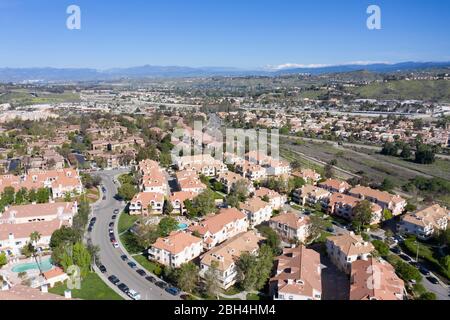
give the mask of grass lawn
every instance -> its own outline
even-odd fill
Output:
[[[438,250],[428,244],[423,242],[419,242],[419,258],[420,258],[430,263],[431,266],[434,267],[435,271],[444,276],[450,279],[450,275],[446,271],[444,267],[441,264],[439,260],[439,255],[436,251]],[[417,254],[417,247],[416,240],[407,238],[402,245],[411,256],[415,258]]]
[[[231,296],[234,295],[238,294],[242,291],[234,285],[235,286],[232,286],[225,291],[224,290],[223,294]]]
[[[259,300],[261,299],[259,295],[258,294],[250,293],[248,293],[246,299],[249,300]]]
[[[158,276],[161,274],[162,270],[160,266],[158,264],[148,260],[145,256],[141,255],[133,256],[133,258],[143,267],[148,271]]]
[[[121,296],[120,296],[104,283],[99,276],[95,273],[91,273],[82,281],[80,290],[72,290],[72,297],[74,298],[86,300],[123,300]],[[64,292],[67,288],[65,284],[63,284],[49,289],[49,292],[63,296],[64,296]]]
[[[124,213],[122,213],[119,218],[118,226],[118,230],[119,234],[122,233],[132,227],[134,223],[138,220],[138,216],[132,216],[128,214]]]

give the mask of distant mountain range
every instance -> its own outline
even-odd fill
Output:
[[[349,72],[363,70],[380,73],[420,70],[435,68],[450,68],[450,62],[405,62],[394,64],[386,64],[380,63],[363,65],[359,64],[354,64],[304,68],[295,68],[276,70],[246,70],[234,68],[218,67],[210,67],[198,68],[178,66],[155,66],[149,65],[127,68],[118,68],[106,70],[101,70],[81,68],[0,68],[0,82],[20,82],[31,81],[52,82],[85,81],[116,80],[120,79],[167,78],[198,77],[227,76],[276,76],[300,74],[310,74],[317,75],[331,73],[336,73]]]

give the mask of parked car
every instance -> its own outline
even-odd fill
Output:
[[[394,253],[396,254],[400,254],[402,253],[401,249],[397,246],[394,247],[389,249]]]
[[[332,227],[328,227],[326,230],[327,232],[334,233],[335,229]]]
[[[117,215],[113,215],[112,218],[114,221],[117,217]]]
[[[90,224],[87,230],[90,234],[93,230],[93,226],[91,225]]]
[[[410,262],[411,265],[417,268],[418,268],[420,267],[420,263],[415,261]]]
[[[96,219],[98,218],[94,217],[90,220],[90,224],[96,224],[94,223],[98,220]]]
[[[109,225],[110,228],[114,227],[115,222],[114,224],[114,222],[110,222]]]
[[[163,289],[167,288],[168,286],[169,285],[165,282],[163,281],[159,281],[155,283],[155,285]]]
[[[129,267],[131,267],[133,269],[137,267],[137,265],[133,262],[131,261],[127,263]]]
[[[181,291],[177,288],[173,287],[168,287],[164,290],[167,292],[175,296],[179,294],[180,292]]]
[[[433,284],[439,284],[439,280],[433,276],[432,277],[431,275],[426,278],[426,279]]]
[[[119,245],[117,241],[114,241],[113,244],[114,249],[115,248],[119,248]]]
[[[114,233],[114,229],[113,228],[109,228],[109,233],[112,234]]]
[[[114,275],[112,275],[108,277],[108,280],[115,285],[116,285],[121,281]]]
[[[119,212],[119,209],[115,209],[113,213],[116,214],[120,213]]]
[[[107,271],[106,267],[104,265],[100,265],[99,268],[99,269],[102,273],[106,273]]]
[[[430,271],[426,268],[422,266],[420,268],[419,266],[419,270],[424,276],[428,276],[430,275]]]
[[[130,293],[129,292],[129,288],[126,284],[122,283],[118,285],[118,288],[123,292],[126,294]]]
[[[404,254],[400,254],[399,257],[405,261],[408,262],[412,261],[412,259],[408,256]]]
[[[141,276],[146,276],[146,272],[144,270],[140,269],[139,269],[135,271],[137,272],[135,273],[137,273]]]
[[[395,235],[394,238],[396,240],[399,242],[403,242],[405,239],[403,236],[399,235]]]
[[[128,296],[134,300],[141,300],[141,295],[137,292],[131,289],[130,291],[129,289]]]
[[[144,278],[146,279],[146,280],[152,283],[158,282],[156,281],[158,280],[154,277],[152,276],[148,276]]]
[[[127,261],[128,259],[129,258],[125,255],[121,255],[120,257],[123,261]]]
[[[106,196],[103,196],[102,199],[104,202],[106,200]]]

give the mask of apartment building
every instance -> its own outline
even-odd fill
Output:
[[[302,245],[296,248],[283,249],[283,254],[276,258],[276,275],[269,280],[269,291],[274,300],[321,300],[322,294],[321,268],[320,257],[319,253]]]
[[[329,179],[319,184],[318,185],[318,186],[329,191],[333,193],[344,193],[351,189],[351,185],[344,181],[339,180],[335,179]]]
[[[252,182],[256,181],[260,181],[266,178],[267,176],[266,169],[261,166],[257,164],[251,163],[247,161],[244,161],[236,165],[236,171],[243,176],[247,178]]]
[[[450,211],[443,207],[437,204],[435,204],[413,213],[409,213],[402,217],[400,222],[397,226],[398,232],[404,234],[412,234],[423,240],[430,239],[438,230],[446,230],[448,226],[448,221],[450,217]]]
[[[221,183],[224,187],[224,191],[228,194],[234,190],[236,185],[236,183],[243,181],[247,186],[247,190],[251,193],[255,191],[255,189],[252,182],[249,180],[236,173],[229,171],[228,172],[220,174],[217,179],[217,181]]]
[[[219,282],[221,288],[225,290],[232,286],[237,281],[238,273],[236,263],[241,255],[241,254],[245,252],[256,255],[259,249],[259,243],[264,239],[254,231],[249,231],[244,233],[239,234],[207,252],[201,257],[200,266],[200,275],[202,278],[215,261],[217,264],[217,279]]]
[[[242,212],[246,214],[251,228],[253,228],[258,225],[266,221],[269,221],[272,215],[273,208],[271,204],[264,201],[257,197],[254,197],[247,200],[239,205]]]
[[[302,243],[305,243],[310,234],[310,226],[311,226],[309,217],[302,215],[297,214],[293,212],[287,212],[271,218],[269,221],[269,226],[279,234],[281,238],[285,241],[298,241]]]
[[[354,209],[362,200],[358,198],[344,194],[339,193],[335,193],[330,196],[328,203],[328,212],[331,214],[336,215],[348,220],[353,220],[354,216]],[[372,219],[370,223],[371,225],[380,223],[382,219],[382,208],[378,204],[372,203]]]
[[[286,195],[282,195],[275,191],[267,188],[262,187],[254,191],[254,196],[263,199],[268,199],[274,211],[275,210],[281,210],[287,201],[287,197]]]
[[[290,174],[294,177],[300,178],[302,179],[307,183],[315,185],[321,178],[321,175],[314,170],[310,169],[301,169],[303,170],[293,172]]]
[[[163,214],[164,202],[165,199],[163,194],[154,192],[141,192],[136,194],[130,202],[129,207],[129,211],[130,215],[141,215],[146,216],[154,214]]]
[[[331,193],[327,190],[313,185],[305,185],[298,189],[294,190],[292,195],[293,201],[301,205],[305,205],[314,206],[319,203],[325,208],[327,207],[329,198],[331,197]]]
[[[246,232],[249,226],[248,220],[246,215],[235,208],[225,208],[227,209],[222,209],[215,215],[208,217],[201,221],[190,226],[189,231],[196,233],[202,237],[205,250],[208,250],[240,233]]]
[[[72,220],[78,209],[77,202],[59,202],[55,203],[35,204],[37,203],[26,205],[12,206],[6,207],[4,213],[0,215],[0,224],[19,224],[37,222],[50,221],[58,219],[66,222],[71,225],[72,224]]]
[[[328,255],[333,263],[342,271],[350,275],[352,263],[358,260],[368,260],[375,248],[373,246],[370,242],[364,241],[362,237],[351,232],[335,236],[331,236],[327,238],[326,247]]]
[[[178,191],[170,195],[169,200],[172,204],[173,210],[173,212],[181,215],[185,215],[187,212],[187,210],[184,203],[186,200],[193,200],[198,194],[197,192],[185,191]]]
[[[351,270],[351,275],[350,300],[403,300],[406,292],[404,281],[397,276],[392,265],[383,260],[370,257],[366,260],[359,260],[352,263]]]
[[[394,216],[402,214],[406,205],[406,200],[401,197],[397,195],[393,195],[387,192],[376,190],[369,187],[357,186],[349,191],[349,194],[353,196],[361,199],[365,199],[378,205],[383,209],[387,209],[391,211]]]
[[[156,242],[148,249],[149,259],[157,262],[163,265],[173,268],[179,268],[181,265],[190,261],[201,255],[203,248],[202,239],[192,235],[183,231],[177,231],[179,232],[174,232],[167,237],[162,238],[158,238]]]

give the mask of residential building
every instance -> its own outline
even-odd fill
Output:
[[[148,250],[150,260],[156,261],[161,264],[173,268],[177,268],[199,256],[203,251],[203,243],[202,239],[194,236],[189,233],[182,231],[174,232],[167,237],[159,238]]]
[[[304,206],[304,205],[315,206],[318,202],[323,207],[327,207],[328,201],[331,195],[329,191],[325,189],[311,185],[305,185],[298,189],[294,190],[292,195],[293,201]]]
[[[70,225],[72,224],[72,220],[78,209],[77,202],[55,202],[53,203],[37,204],[35,203],[27,205],[23,205],[6,207],[4,213],[0,215],[0,224],[19,224],[35,222],[50,221],[58,219],[66,222]]]
[[[164,195],[160,193],[150,192],[140,192],[134,196],[130,203],[129,207],[129,211],[130,215],[136,215],[140,214],[141,215],[146,216],[154,214],[162,214],[164,206]]]
[[[344,194],[339,193],[335,193],[330,196],[328,203],[328,212],[331,214],[336,215],[348,220],[352,221],[354,217],[354,210],[357,205],[362,201],[361,199]],[[382,219],[382,208],[377,204],[373,203],[371,204],[372,210],[372,219],[370,223],[371,225],[380,223]]]
[[[314,185],[321,179],[321,175],[314,170],[310,169],[301,169],[303,170],[293,172],[290,174],[294,177],[300,178],[304,180],[306,182],[304,183],[309,183]]]
[[[271,205],[274,211],[275,210],[280,210],[284,206],[287,201],[287,197],[286,195],[282,195],[275,191],[267,188],[262,187],[254,191],[254,196],[263,199],[267,199]]]
[[[225,208],[227,209],[222,209],[215,215],[208,217],[201,221],[190,226],[189,231],[196,233],[202,237],[204,246],[206,250],[212,249],[215,246],[231,238],[240,233],[246,232],[249,226],[248,220],[246,215],[235,208]]]
[[[240,204],[241,211],[247,215],[250,226],[252,228],[266,221],[269,221],[272,215],[273,208],[271,204],[264,201],[257,197],[253,197]]]
[[[283,249],[283,254],[276,258],[276,275],[270,279],[269,285],[270,295],[276,300],[321,300],[322,294],[321,268],[320,257],[319,253],[302,245],[296,248]]]
[[[397,195],[393,195],[387,192],[376,190],[369,187],[357,186],[349,191],[349,194],[353,196],[361,199],[365,199],[369,201],[379,205],[383,209],[387,209],[391,211],[394,216],[402,214],[406,205],[406,200],[401,197]]]
[[[200,275],[202,278],[215,261],[217,264],[217,275],[216,277],[219,282],[220,287],[225,290],[232,286],[237,281],[238,273],[236,263],[243,252],[255,255],[258,253],[259,247],[259,243],[264,239],[254,231],[247,231],[249,232],[239,234],[207,252],[201,257],[200,266]]]
[[[405,288],[404,281],[397,276],[392,265],[383,260],[376,259],[371,257],[366,260],[359,260],[352,263],[351,270],[351,275],[350,300],[404,300]]]
[[[305,243],[310,233],[309,231],[310,227],[310,221],[309,217],[302,215],[297,214],[293,212],[287,212],[289,213],[284,213],[277,216],[273,217],[269,220],[269,226],[277,232],[283,240],[288,241],[297,241]]]
[[[358,260],[367,260],[371,255],[375,248],[373,246],[370,242],[364,241],[362,237],[351,232],[335,236],[331,236],[327,238],[326,247],[328,255],[334,264],[342,271],[350,275],[352,263]]]
[[[169,199],[172,203],[173,211],[174,212],[181,215],[185,215],[187,212],[187,210],[184,203],[186,200],[193,200],[198,194],[197,192],[183,191],[177,191],[179,192],[175,192],[171,195],[170,195]]]
[[[4,252],[9,256],[15,256],[19,255],[23,246],[29,242],[31,233],[37,232],[42,236],[36,245],[36,247],[43,249],[48,249],[50,241],[53,232],[59,229],[64,225],[68,226],[67,222],[56,219],[54,220],[37,222],[14,224],[0,224],[0,252]]]
[[[334,193],[344,193],[348,191],[351,187],[351,185],[344,181],[339,180],[335,179],[329,179],[321,183],[319,183],[319,187],[320,187]]]
[[[228,172],[220,174],[217,179],[217,181],[221,183],[224,187],[224,191],[228,194],[235,189],[236,183],[240,181],[242,181],[247,185],[247,189],[250,193],[254,192],[255,189],[252,182],[249,180],[236,173],[229,171]]]
[[[446,230],[448,226],[448,221],[450,217],[450,211],[443,207],[437,204],[435,204],[413,213],[409,213],[402,217],[400,222],[397,227],[399,233],[406,234],[412,234],[423,240],[426,240],[430,238],[439,230]]]

